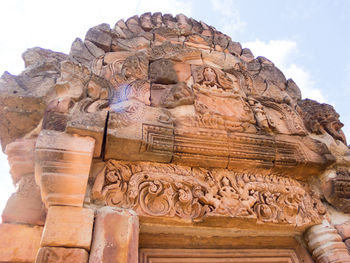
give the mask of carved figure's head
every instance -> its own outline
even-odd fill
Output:
[[[341,129],[344,125],[339,121],[339,115],[331,105],[318,103],[319,102],[312,100],[307,99],[297,102],[302,110],[301,114],[302,113],[304,120],[305,125],[308,130],[313,133],[320,134],[326,132],[334,138],[334,139],[339,140],[346,144],[346,139],[344,134]]]
[[[217,76],[214,70],[208,67],[204,68],[203,72],[204,80],[209,82],[213,83],[217,82]]]
[[[126,78],[141,79],[146,76],[147,76],[148,72],[148,62],[144,57],[138,56],[129,56],[125,61],[122,67],[122,73]]]

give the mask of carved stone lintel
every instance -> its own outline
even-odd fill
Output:
[[[132,163],[111,160],[106,163],[105,182],[102,191],[102,197],[107,205],[133,209],[140,215],[153,216],[178,217],[185,220],[201,221],[207,216],[223,216],[243,218],[254,218],[259,222],[290,224],[299,226],[319,223],[326,211],[319,200],[301,184],[295,180],[274,175],[265,175],[241,173],[237,173],[221,169],[206,170],[201,168],[194,168],[170,164]]]

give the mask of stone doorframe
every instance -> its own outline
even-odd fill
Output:
[[[290,228],[283,232],[284,227],[272,226],[266,227],[262,224],[254,229],[250,229],[250,235],[242,237],[241,223],[237,221],[236,228],[229,228],[201,226],[193,224],[182,225],[173,220],[155,219],[138,216],[134,211],[117,208],[105,207],[97,209],[84,205],[90,169],[92,162],[95,142],[92,138],[52,131],[43,130],[38,137],[35,150],[35,174],[36,182],[40,186],[42,199],[48,209],[48,212],[36,262],[74,262],[88,262],[107,262],[146,262],[155,255],[165,258],[170,255],[184,254],[189,253],[193,255],[201,251],[195,249],[210,249],[205,251],[215,257],[218,247],[233,257],[248,251],[252,255],[266,255],[278,257],[282,255],[294,259],[290,262],[314,262],[302,244],[304,235],[310,253],[317,262],[350,262],[350,257],[347,251],[346,247],[336,229],[326,223],[314,226],[308,229],[305,234],[299,233],[296,239],[290,235],[294,232]],[[257,234],[259,228],[264,229],[265,235]],[[273,231],[276,235],[266,235],[266,231]],[[138,260],[139,248],[142,261]],[[282,249],[274,254],[275,248]],[[223,225],[229,219],[223,218]]]

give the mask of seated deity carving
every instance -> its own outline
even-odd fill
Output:
[[[195,83],[193,87],[195,99],[194,104],[196,112],[201,115],[213,115],[220,116],[228,122],[233,122],[240,123],[245,122],[253,125],[256,123],[252,109],[244,99],[244,94],[240,89],[238,81],[233,76],[231,77],[218,70],[215,70],[209,67],[194,67],[194,79]]]

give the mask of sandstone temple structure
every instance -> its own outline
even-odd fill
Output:
[[[3,212],[0,227],[0,262],[130,263],[171,262],[350,262],[350,164],[350,153],[338,114],[332,106],[303,98],[297,85],[264,57],[255,58],[250,50],[210,26],[180,14],[176,16],[146,13],[116,23],[114,27],[104,23],[91,28],[83,40],[75,39],[69,55],[39,48],[28,49],[23,55],[25,70],[17,76],[5,72],[0,79],[0,137],[2,150],[7,154],[16,191],[9,199]]]

